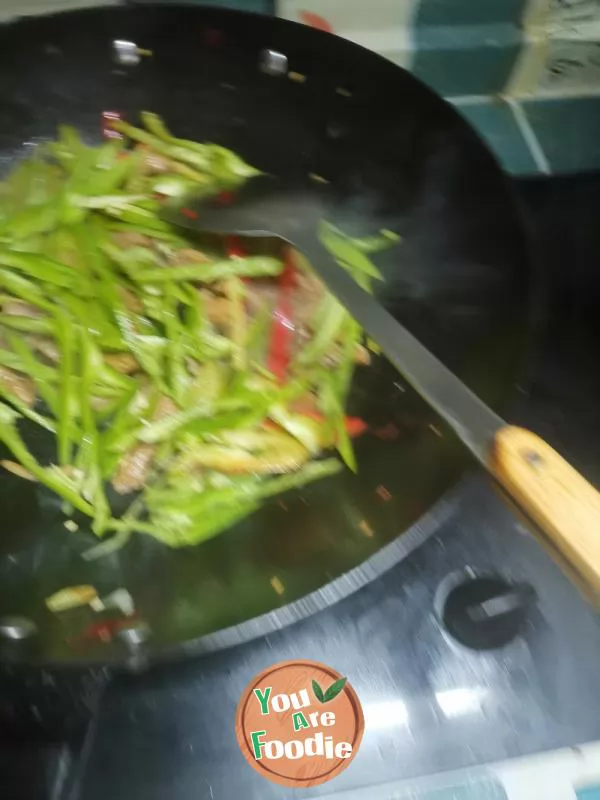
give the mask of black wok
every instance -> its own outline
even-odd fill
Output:
[[[357,234],[387,228],[401,233],[403,243],[378,257],[386,279],[380,299],[406,326],[489,404],[499,409],[508,397],[526,338],[530,279],[522,231],[508,185],[493,157],[455,111],[402,69],[348,41],[285,20],[204,8],[153,5],[99,9],[18,21],[0,28],[0,163],[3,170],[54,134],[59,123],[75,125],[90,144],[101,138],[101,112],[115,109],[133,121],[144,108],[161,114],[178,136],[221,143],[262,169],[292,182],[314,172],[332,182],[355,212]],[[29,619],[35,633],[23,639],[4,638],[0,657],[35,663],[112,663],[222,648],[270,632],[339,599],[403,557],[433,530],[429,510],[460,477],[466,462],[461,446],[383,360],[356,375],[350,410],[366,418],[374,432],[393,422],[399,436],[369,434],[358,442],[359,476],[344,474],[273,503],[242,524],[200,547],[174,551],[140,534],[121,552],[94,563],[80,557],[94,541],[90,532],[68,532],[54,506],[30,484],[4,473],[0,478],[0,617]],[[136,601],[138,633],[115,636],[109,643],[79,635],[94,619],[91,611],[56,616],[46,610],[43,599],[64,586],[90,583],[103,595],[125,586]],[[127,40],[152,53],[135,64],[117,62],[113,41]],[[265,69],[265,50],[285,54],[292,77],[272,66]]]

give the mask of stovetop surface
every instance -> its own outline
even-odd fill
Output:
[[[465,767],[600,739],[600,721],[596,700],[600,695],[600,619],[481,474],[474,470],[439,508],[439,530],[409,558],[335,606],[279,632],[222,653],[114,679],[101,697],[87,733],[74,742],[19,741],[0,745],[0,783],[3,798],[51,798],[55,800],[155,800],[187,798],[273,798],[289,796],[290,790],[267,782],[247,766],[235,741],[234,720],[237,701],[251,677],[272,664],[289,658],[310,658],[327,663],[349,677],[363,704],[367,726],[363,744],[351,766],[330,785],[295,791],[296,797],[316,796],[418,775]],[[531,427],[557,448],[594,483],[600,487],[600,371],[598,360],[600,333],[600,175],[519,181],[546,298],[547,324],[528,379],[518,390],[510,421]],[[497,574],[510,583],[532,585],[537,598],[527,609],[520,635],[504,647],[487,651],[472,651],[450,638],[438,621],[440,586],[448,586],[457,576]]]

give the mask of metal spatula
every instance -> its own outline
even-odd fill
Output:
[[[171,224],[200,232],[239,237],[279,239],[302,252],[329,289],[379,345],[386,356],[408,382],[451,428],[475,457],[493,476],[527,516],[549,537],[551,544],[594,592],[600,592],[600,493],[543,440],[530,431],[509,425],[486,405],[370,295],[361,289],[347,272],[340,268],[317,238],[318,224],[337,203],[332,188],[304,185],[284,185],[271,178],[251,180],[235,195],[235,199],[219,197],[202,200],[187,199],[181,207],[166,207],[163,215]],[[345,230],[352,230],[349,217]]]

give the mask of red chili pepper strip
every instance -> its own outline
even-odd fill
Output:
[[[306,11],[302,11],[299,13],[300,21],[307,25],[326,32],[332,33],[334,29],[329,21],[322,16],[312,12]]]
[[[350,437],[355,438],[366,432],[369,426],[365,421],[357,417],[345,416],[344,421],[345,428]],[[301,410],[299,413],[312,419],[320,423],[324,422],[324,416],[318,412],[306,410]]]
[[[374,434],[380,439],[388,441],[392,441],[398,438],[400,432],[396,426],[392,422],[385,425],[374,429]]]
[[[216,203],[220,205],[229,205],[233,203],[236,199],[236,193],[228,190],[224,190],[219,193],[216,197]]]
[[[286,248],[284,269],[278,280],[279,289],[275,308],[273,312],[273,317],[267,362],[267,368],[280,382],[284,382],[291,357],[291,353],[295,327],[293,320],[293,289],[296,282],[292,251]]]
[[[104,139],[121,139],[123,138],[122,134],[117,131],[113,128],[113,122],[117,120],[121,120],[121,115],[115,111],[104,111],[101,116],[102,124],[102,135]]]
[[[345,416],[344,422],[346,430],[351,438],[355,438],[365,433],[368,428],[367,422],[359,418]]]
[[[392,497],[392,495],[386,487],[380,484],[376,489],[376,493],[384,502],[388,502]]]
[[[233,258],[237,257],[241,258],[247,256],[247,252],[240,241],[239,237],[233,236],[229,236],[226,241],[226,253],[229,258]]]
[[[194,220],[198,218],[198,213],[191,209],[184,207],[180,209],[180,213],[190,219]]]
[[[344,417],[344,423],[345,427],[350,437],[354,439],[358,437],[367,431],[369,426],[362,419],[355,417]],[[324,423],[324,416],[315,412],[297,412],[319,423]],[[269,430],[275,430],[282,431],[281,426],[270,420],[265,420],[262,425]],[[335,443],[333,441],[329,441],[327,445]]]
[[[110,642],[115,635],[121,630],[131,626],[132,622],[139,616],[135,614],[131,616],[106,619],[89,625],[79,634],[70,640],[71,644],[79,643],[84,640],[97,639],[105,643]]]

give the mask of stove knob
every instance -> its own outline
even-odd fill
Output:
[[[477,650],[488,650],[502,647],[510,643],[520,634],[529,609],[535,601],[537,595],[529,584],[510,584],[497,576],[481,576],[465,580],[451,589],[444,602],[441,617],[442,624],[451,636],[467,647]]]

